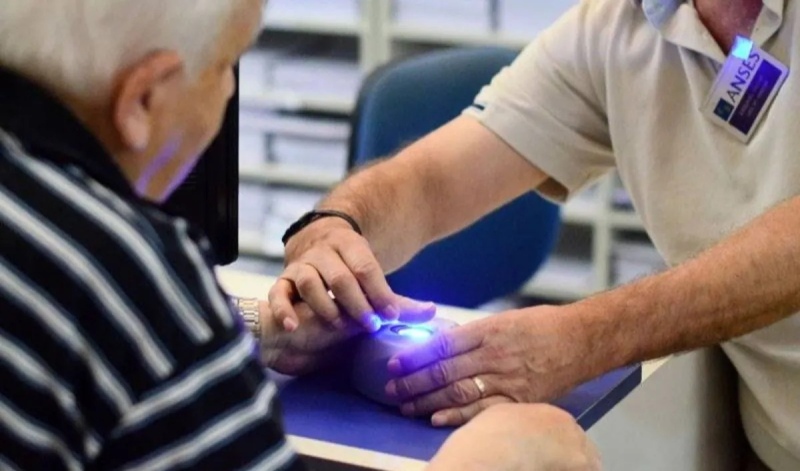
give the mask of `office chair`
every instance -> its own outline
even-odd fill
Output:
[[[406,265],[388,276],[389,284],[395,292],[418,299],[467,308],[474,308],[517,291],[532,277],[551,251],[560,225],[559,208],[532,192],[521,197],[492,213],[461,232],[430,245]],[[350,168],[358,167],[374,159],[390,155],[403,146],[423,136],[456,117],[471,104],[482,86],[488,84],[496,73],[512,62],[516,55],[513,51],[497,48],[466,48],[437,51],[383,66],[369,76],[362,87],[353,117],[349,162]]]

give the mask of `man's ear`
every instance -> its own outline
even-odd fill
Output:
[[[114,124],[125,147],[137,151],[144,151],[150,143],[152,135],[155,114],[173,94],[172,92],[184,69],[184,63],[177,53],[170,51],[159,51],[149,55],[127,69],[118,79],[112,106]]]

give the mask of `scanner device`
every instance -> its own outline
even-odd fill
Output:
[[[360,339],[355,351],[351,379],[354,388],[361,394],[374,401],[385,405],[394,406],[399,405],[398,401],[385,395],[385,387],[391,377],[388,371],[388,361],[397,354],[412,347],[423,344],[432,338],[438,333],[456,327],[457,323],[444,319],[437,318],[423,324],[415,324],[393,323],[385,325],[375,333],[366,335]]]

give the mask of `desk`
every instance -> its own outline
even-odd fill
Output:
[[[730,470],[735,458],[728,447],[739,437],[735,432],[735,408],[731,404],[731,388],[722,369],[718,352],[705,351],[675,359],[645,365],[645,384],[638,388],[643,376],[641,367],[618,370],[579,387],[556,403],[573,414],[597,444],[608,470]],[[341,469],[420,470],[451,431],[434,429],[425,422],[409,420],[398,415],[394,410],[371,403],[352,392],[340,373],[299,379],[279,377],[286,428],[291,441],[301,455],[310,458],[319,469]],[[274,279],[221,269],[218,274],[221,283],[230,293],[241,296],[264,297]],[[462,324],[481,318],[484,314],[456,308],[440,308],[439,315]]]

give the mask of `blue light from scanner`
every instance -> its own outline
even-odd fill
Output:
[[[746,60],[749,58],[753,48],[753,41],[747,38],[741,36],[737,36],[733,45],[731,54],[735,57],[739,59]]]
[[[393,327],[391,330],[400,336],[412,339],[419,340],[430,338],[434,334],[431,330],[421,327],[415,327],[400,325]]]

